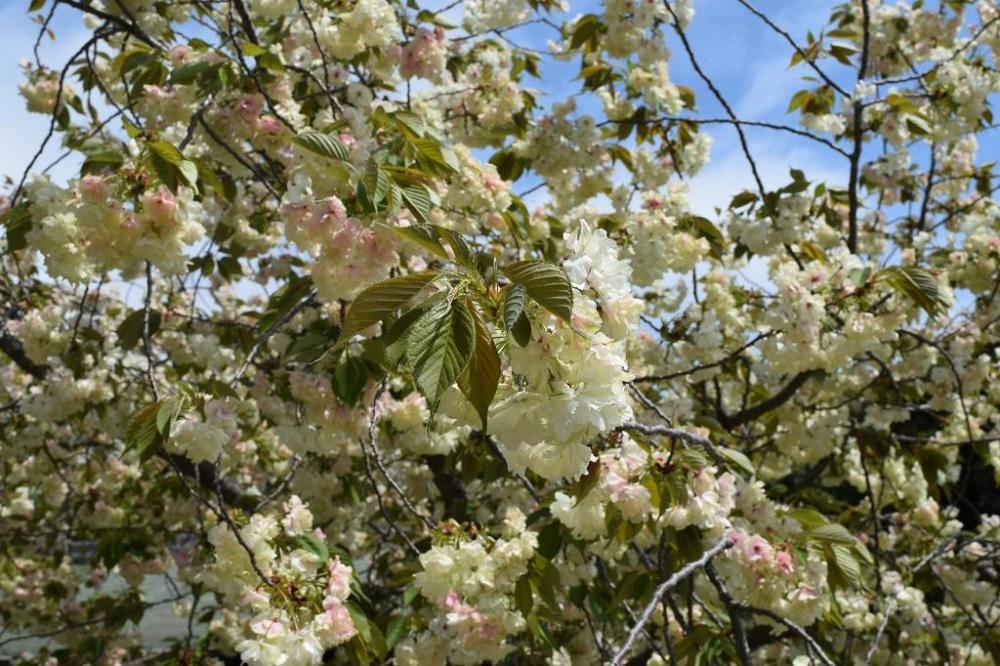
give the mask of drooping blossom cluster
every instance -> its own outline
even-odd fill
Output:
[[[305,666],[322,663],[325,651],[350,639],[358,632],[346,603],[351,591],[353,571],[350,567],[312,544],[323,543],[323,531],[313,527],[313,515],[297,496],[292,495],[285,504],[283,517],[257,514],[236,534],[228,524],[220,524],[210,530],[207,536],[214,549],[214,561],[203,573],[203,582],[226,600],[228,613],[221,620],[220,631],[239,653],[244,662],[252,665],[279,664]]]

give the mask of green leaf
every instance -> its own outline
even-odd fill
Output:
[[[525,169],[527,160],[517,156],[511,150],[502,150],[494,154],[488,162],[497,167],[498,174],[501,178],[507,181],[516,181],[523,173]]]
[[[26,201],[0,214],[0,220],[6,228],[7,250],[12,251],[18,251],[24,249],[28,246],[26,235],[31,230],[32,218],[30,212],[30,206]]]
[[[914,266],[894,266],[883,270],[877,276],[877,280],[886,282],[898,292],[910,298],[930,316],[934,317],[946,309],[950,304],[947,298],[941,292],[935,278],[925,269]]]
[[[526,313],[522,311],[512,327],[510,329],[511,334],[517,344],[523,347],[531,341],[531,325]]]
[[[409,632],[410,618],[407,616],[393,616],[388,624],[385,637],[387,650],[392,650],[398,642],[407,636]]]
[[[177,166],[184,161],[184,155],[174,146],[164,141],[151,141],[149,144],[149,149],[155,155],[169,164]]]
[[[626,148],[617,144],[615,144],[608,147],[608,151],[613,160],[621,163],[630,170],[634,170],[634,166],[631,152]]]
[[[171,72],[169,80],[172,85],[186,85],[194,82],[201,76],[213,68],[218,66],[206,61],[202,61],[180,66]]]
[[[226,198],[226,187],[225,183],[219,175],[208,164],[205,160],[199,159],[195,161],[200,183],[213,191],[221,199]]]
[[[499,265],[495,256],[487,252],[477,251],[474,257],[475,267],[485,284],[492,285],[496,283],[499,273]]]
[[[689,447],[691,448],[677,449],[675,453],[675,458],[678,464],[689,469],[698,470],[704,469],[710,465],[711,461],[702,448]]]
[[[263,55],[266,51],[258,45],[251,42],[245,42],[239,47],[244,55],[250,57],[255,57]]]
[[[391,183],[388,175],[374,159],[370,159],[362,181],[364,189],[364,193],[370,203],[372,208],[377,210],[380,204],[387,196]]]
[[[392,214],[398,214],[403,203],[402,193],[398,185],[391,181],[386,196],[386,209]]]
[[[856,538],[845,528],[841,524],[829,523],[815,528],[809,531],[808,536],[813,539],[826,542],[853,545],[856,543]]]
[[[163,141],[155,141],[147,144],[151,154],[152,165],[157,174],[168,188],[175,192],[181,180],[197,192],[198,170],[194,162],[187,160],[177,148],[171,144]]]
[[[456,26],[444,20],[438,13],[426,9],[422,9],[417,13],[416,20],[418,22],[426,22],[448,29],[454,29]],[[417,6],[414,1],[407,4],[412,8],[416,10]]]
[[[856,288],[861,288],[867,283],[872,273],[871,267],[859,268],[856,267],[851,269],[848,273],[849,278]]]
[[[598,47],[600,34],[606,31],[607,27],[600,21],[599,17],[594,14],[586,14],[576,21],[573,33],[571,39],[571,48],[576,49],[587,44],[586,51],[595,51]]]
[[[589,463],[587,473],[577,481],[574,484],[572,491],[575,498],[574,506],[579,505],[596,486],[601,477],[601,465],[600,460],[595,458]]]
[[[147,144],[151,152],[170,164],[176,167],[185,159],[183,155],[178,148],[167,142],[163,141],[154,141]]]
[[[286,69],[280,58],[276,53],[266,52],[256,57],[257,66],[263,69],[270,70],[274,72],[285,72]]]
[[[174,420],[179,416],[182,411],[184,403],[184,396],[170,396],[162,401],[156,415],[156,428],[158,433],[164,437],[168,437],[170,432],[170,428]]]
[[[393,114],[393,117],[402,131],[411,133],[415,137],[422,137],[426,130],[426,126],[422,117],[413,113],[405,111],[398,111]]]
[[[860,564],[850,548],[837,542],[829,546],[828,564],[830,568],[830,572],[834,586],[841,587],[852,586],[856,588],[864,588],[864,582]]]
[[[317,331],[308,331],[295,337],[285,351],[284,355],[287,360],[291,362],[302,363],[311,363],[322,357],[329,346],[329,341],[327,336]]]
[[[363,392],[368,380],[368,372],[366,364],[359,358],[344,353],[339,360],[334,371],[333,391],[335,395],[348,405],[354,406]]]
[[[533,594],[531,585],[530,574],[523,574],[517,581],[515,585],[515,604],[517,609],[523,616],[527,617],[534,605]]]
[[[417,384],[433,409],[437,407],[443,393],[454,383],[469,364],[475,347],[475,322],[472,314],[462,300],[447,301],[443,300],[430,309],[415,322],[407,335],[407,356],[412,365]]]
[[[382,281],[362,291],[353,301],[347,313],[337,345],[339,347],[347,343],[353,336],[390,315],[414,297],[440,274],[436,271],[423,271]]]
[[[145,310],[139,309],[132,312],[118,325],[117,334],[121,348],[127,350],[134,348],[143,336],[145,325]],[[159,330],[161,323],[161,313],[155,310],[149,310],[149,331],[150,337]]]
[[[303,132],[296,136],[294,140],[296,144],[312,152],[331,159],[346,161],[349,157],[349,152],[347,148],[338,138],[331,135],[316,131],[310,131]]]
[[[460,388],[476,409],[481,419],[485,432],[489,407],[496,393],[501,373],[501,362],[492,337],[476,311],[467,302],[467,306],[473,314],[475,326],[475,348],[468,366],[459,381]]]
[[[365,644],[370,644],[372,640],[372,625],[368,619],[357,605],[351,602],[347,602],[345,606],[348,610],[351,616],[354,625],[357,630],[360,637]]]
[[[735,209],[747,206],[757,201],[758,196],[752,192],[745,191],[734,196],[729,205],[729,209]]]
[[[391,228],[394,233],[425,248],[440,257],[450,260],[450,257],[441,243],[437,228],[432,225],[421,224],[404,227],[395,226]]]
[[[538,554],[548,560],[553,559],[559,552],[562,546],[564,539],[564,533],[561,523],[556,520],[552,520],[539,532],[538,539],[538,546],[537,550]]]
[[[407,341],[407,335],[412,324],[438,301],[444,298],[442,294],[429,299],[418,307],[403,314],[393,322],[388,332],[379,339],[384,345],[383,357],[386,365],[391,369],[396,369],[406,355]]]
[[[123,158],[121,154],[112,150],[97,150],[88,153],[84,161],[81,166],[80,172],[81,176],[90,174],[94,174],[104,172],[113,172],[120,168],[123,163]]]
[[[888,105],[898,112],[903,113],[917,113],[918,109],[914,102],[909,98],[897,93],[890,93],[884,100]]]
[[[257,325],[258,329],[265,331],[284,317],[309,294],[312,284],[310,280],[304,277],[294,276],[285,284],[276,290],[269,298],[267,307],[259,319]]]
[[[825,264],[829,262],[828,258],[822,248],[813,242],[806,240],[799,240],[798,244],[801,251],[804,255],[811,259],[819,262]]]
[[[477,270],[477,264],[476,259],[469,245],[461,235],[449,229],[441,227],[436,227],[439,235],[448,245],[453,250],[455,261],[473,271]]]
[[[154,402],[140,410],[131,417],[127,426],[125,441],[127,450],[136,449],[139,454],[140,462],[145,462],[161,450],[167,437],[158,430],[157,423],[161,405],[161,402]]]
[[[801,507],[790,510],[787,515],[791,518],[798,522],[805,528],[814,528],[827,524],[828,520],[823,514],[815,509],[805,507]]]
[[[330,554],[329,549],[326,543],[310,532],[297,536],[296,541],[299,546],[314,553],[324,562],[330,561]]]
[[[718,451],[729,464],[743,472],[749,477],[753,477],[756,473],[754,466],[748,457],[740,451],[727,447],[719,446]]]
[[[905,121],[907,128],[911,134],[918,136],[928,136],[931,132],[931,127],[925,118],[919,115],[913,114],[905,114],[903,117]]]
[[[193,190],[198,191],[197,185],[199,177],[199,173],[197,165],[192,161],[188,160],[184,160],[177,166],[178,171],[181,176]]]
[[[709,255],[720,261],[723,257],[726,243],[725,238],[721,231],[708,219],[700,216],[692,215],[686,215],[679,221],[678,228],[685,231],[697,237],[707,240],[710,248]]]
[[[414,137],[410,143],[424,160],[424,166],[429,166],[425,163],[430,161],[431,169],[446,172],[457,173],[460,169],[460,165],[453,151],[436,140],[430,137]]]
[[[420,224],[404,227],[391,227],[392,231],[406,239],[420,245],[436,255],[449,261],[453,260],[471,270],[477,270],[477,262],[476,257],[468,243],[460,234],[444,227],[426,224]],[[452,249],[453,256],[448,253],[443,242]]]
[[[503,322],[508,331],[513,331],[518,321],[524,313],[524,309],[526,293],[525,289],[522,285],[514,283],[505,288],[503,295]]]
[[[404,202],[409,210],[422,222],[426,222],[432,202],[431,194],[427,187],[421,184],[414,184],[412,185],[401,185],[400,190]]]
[[[513,283],[521,285],[531,298],[558,317],[568,322],[572,317],[573,296],[572,287],[566,274],[560,267],[542,261],[528,260],[514,263],[504,268],[503,272]]]

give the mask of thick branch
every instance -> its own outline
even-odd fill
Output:
[[[776,409],[793,397],[806,381],[819,372],[815,370],[810,370],[798,374],[776,393],[770,397],[756,404],[749,408],[732,415],[728,415],[720,411],[718,417],[720,424],[727,429],[731,429],[755,420],[767,413]]]
[[[446,456],[440,455],[426,455],[422,458],[431,471],[434,484],[438,491],[445,506],[446,516],[461,522],[466,520],[468,503],[467,494],[461,479],[453,470],[448,469]]]
[[[20,368],[37,379],[44,379],[49,369],[47,365],[41,365],[37,364],[28,357],[23,348],[22,344],[19,340],[8,333],[3,333],[0,337],[0,351],[2,351]]]
[[[246,510],[254,509],[259,497],[245,493],[239,486],[226,480],[217,480],[217,467],[209,461],[204,461],[196,464],[188,458],[182,455],[160,451],[159,457],[171,464],[175,469],[185,476],[194,479],[202,489],[212,492],[219,491],[226,504]]]
[[[242,0],[233,0],[233,5],[236,11],[239,16],[242,30],[253,44],[259,44],[252,20]]]

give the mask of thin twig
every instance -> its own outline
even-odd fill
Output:
[[[834,661],[829,657],[818,643],[804,628],[790,620],[770,610],[741,604],[738,604],[739,608],[748,613],[761,615],[769,618],[781,624],[799,635],[807,645],[819,658],[827,666],[836,666]]]
[[[716,555],[733,546],[732,540],[726,537],[717,542],[697,559],[687,564],[676,572],[656,588],[651,599],[640,615],[638,622],[632,627],[624,644],[610,662],[611,666],[620,666],[631,650],[643,628],[648,622],[662,598],[682,581],[707,565]]]
[[[620,431],[635,431],[647,435],[657,435],[669,437],[701,446],[713,459],[721,469],[727,469],[727,463],[723,456],[709,439],[695,434],[683,429],[659,425],[650,425],[634,422],[628,422],[618,427]]]
[[[719,360],[714,362],[699,365],[695,367],[682,371],[660,375],[652,375],[635,378],[632,382],[637,383],[666,381],[696,373],[700,371],[712,368],[717,367],[736,357],[744,351],[752,347],[761,340],[776,334],[779,331],[768,331],[770,332],[761,333],[740,347]]]
[[[743,6],[759,18],[774,31],[783,37],[792,46],[803,61],[830,87],[845,97],[850,95],[833,80],[816,64],[814,60],[808,57],[806,53],[787,31],[778,26],[772,19],[752,5],[746,0],[736,0]]]
[[[419,557],[420,551],[413,542],[388,514],[383,497],[373,472],[366,446],[362,438],[359,442],[362,452],[365,474],[375,494],[379,511],[391,529],[399,535],[411,552]],[[373,440],[378,418],[377,403],[384,389],[384,380],[377,389],[373,398],[371,408],[372,412],[369,422],[369,441]]]
[[[865,661],[866,666],[870,666],[873,661],[877,647],[884,633],[890,618],[896,607],[896,599],[890,599],[886,607],[885,612],[872,644],[867,653]]]
[[[146,378],[153,396],[154,402],[159,402],[159,394],[154,374],[154,368],[155,364],[153,358],[151,344],[150,323],[151,313],[150,309],[153,286],[152,271],[152,267],[151,262],[147,260],[145,268],[146,276],[146,290],[144,299],[143,320],[143,329],[142,333],[143,337],[144,350],[147,362],[146,367]]]
[[[317,290],[313,289],[284,315],[276,321],[260,335],[230,383],[230,387],[235,387],[260,350],[270,337],[285,324],[289,321],[306,305],[314,298]]]

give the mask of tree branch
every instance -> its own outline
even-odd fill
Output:
[[[718,417],[720,424],[727,429],[731,429],[752,421],[781,406],[794,396],[799,389],[811,378],[820,372],[816,370],[810,370],[799,373],[781,389],[770,397],[752,406],[733,415],[728,415],[718,409]]]
[[[816,654],[820,660],[827,666],[836,666],[834,661],[829,657],[818,643],[803,627],[772,611],[762,608],[740,604],[737,606],[745,612],[764,616],[777,622],[799,635],[807,645],[807,649]]]
[[[648,425],[635,422],[628,422],[618,427],[620,431],[634,431],[649,435],[659,435],[673,438],[701,446],[713,459],[720,468],[727,469],[727,465],[725,459],[711,441],[707,438],[696,435],[686,430],[659,425]]]
[[[714,557],[723,551],[733,546],[733,542],[726,536],[717,542],[697,559],[687,564],[658,586],[640,616],[638,621],[630,631],[625,643],[610,662],[611,666],[620,666],[633,647],[637,639],[663,597],[683,580],[689,577],[702,568],[706,567]]]
[[[0,351],[2,351],[20,368],[37,379],[41,380],[45,378],[50,366],[37,364],[28,357],[24,350],[21,342],[16,338],[8,333],[4,332],[0,337]]]
[[[728,591],[727,587],[710,562],[706,564],[706,573],[715,588],[729,615],[734,641],[742,666],[751,666],[752,662],[747,638],[739,608]]]
[[[864,106],[862,100],[856,99],[853,105],[853,148],[850,158],[849,189],[848,193],[849,205],[848,222],[849,226],[847,244],[849,250],[853,253],[857,253],[859,200],[858,191],[864,132],[863,123],[863,112]],[[870,37],[870,9],[867,2],[861,2],[861,6],[863,18],[863,27],[862,47],[858,72],[858,82],[863,81],[865,76],[868,64]]]

